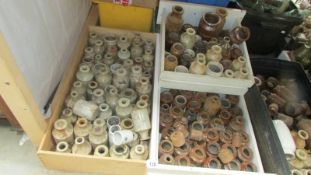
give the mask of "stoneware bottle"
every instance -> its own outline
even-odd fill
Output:
[[[184,21],[182,17],[183,13],[184,13],[184,9],[180,6],[177,5],[172,7],[172,12],[167,16],[166,23],[166,31],[169,32],[178,32],[180,31]]]
[[[102,40],[96,40],[94,46],[94,50],[95,54],[103,54],[105,48],[104,43]]]
[[[91,144],[87,141],[86,140],[84,137],[76,137],[75,142],[72,148],[72,153],[75,154],[86,155],[90,155],[92,150],[92,148]]]
[[[249,72],[247,68],[245,67],[241,67],[237,72],[236,70],[234,77],[240,79],[247,79],[249,74]]]
[[[120,49],[128,49],[130,47],[131,43],[129,39],[126,35],[124,35],[120,36],[120,37],[117,44]]]
[[[113,113],[115,110],[115,109],[118,99],[119,99],[118,90],[116,87],[112,86],[109,86],[112,88],[106,88],[106,102],[110,107]]]
[[[144,55],[142,56],[144,61],[147,62],[153,62],[154,58],[153,51],[151,49],[147,49],[144,51]]]
[[[165,41],[165,46],[166,50],[170,50],[171,47],[174,43],[179,42],[180,38],[180,36],[178,32],[169,32],[166,34]]]
[[[111,46],[116,46],[117,44],[117,37],[113,35],[106,35],[104,38],[104,42],[108,47]]]
[[[237,59],[233,60],[232,65],[233,69],[236,71],[240,70],[241,68],[245,66],[246,62],[246,59],[242,56],[238,57]]]
[[[85,99],[85,97],[77,92],[78,91],[72,90],[65,100],[65,103],[67,107],[72,108],[73,108],[77,101],[83,99]]]
[[[99,88],[98,88],[94,90],[92,94],[92,102],[93,102],[98,105],[105,102],[105,94],[103,89]]]
[[[189,28],[185,30],[187,31],[185,32],[181,35],[181,36],[180,40],[183,45],[184,45],[185,49],[192,49],[196,41],[196,32],[193,28]]]
[[[164,70],[167,71],[174,71],[176,67],[178,64],[178,60],[176,56],[170,54],[166,56],[164,62]]]
[[[116,158],[124,159],[128,159],[129,157],[129,147],[126,145],[122,145],[118,146],[116,145],[112,145],[114,146],[110,147],[110,151],[109,152],[111,157]]]
[[[64,141],[57,143],[56,148],[56,152],[65,153],[71,153],[71,151],[70,147],[68,143]]]
[[[84,95],[86,92],[86,86],[80,81],[78,80],[74,82],[72,87],[71,90],[71,91],[75,91],[82,95]]]
[[[227,13],[226,9],[222,8],[218,8],[216,9],[216,13],[220,18],[221,16],[222,21],[221,19],[221,24],[217,27],[219,27],[219,32],[222,30],[225,24],[227,15],[228,15],[228,11]],[[219,34],[218,32],[217,36]]]
[[[74,127],[74,133],[76,137],[82,137],[87,138],[92,129],[92,125],[89,121],[84,118],[79,118],[76,123]]]
[[[141,57],[143,54],[143,50],[142,43],[139,41],[134,41],[131,48],[131,58],[133,59],[137,57]]]
[[[144,48],[146,50],[152,50],[150,51],[154,52],[155,48],[153,40],[149,39],[146,39],[144,43],[145,43]]]
[[[73,114],[72,109],[68,108],[64,108],[62,112],[62,114],[60,118],[63,119],[64,119],[69,123],[74,124],[77,120],[77,116]]]
[[[129,77],[128,73],[125,68],[122,67],[122,68],[117,69],[113,77],[113,85],[117,87],[119,90],[129,87]]]
[[[134,124],[133,125],[133,120],[132,119],[128,117],[129,118],[125,118],[121,121],[120,125],[123,130],[133,130]]]
[[[124,60],[123,61],[123,65],[122,63],[123,67],[128,71],[126,72],[130,72],[132,67],[133,67],[134,63],[135,62],[131,59],[126,59]]]
[[[108,66],[104,64],[105,65],[103,65],[96,70],[95,71],[95,78],[101,88],[105,88],[107,85],[111,84],[112,76],[110,72],[110,70]]]
[[[250,37],[250,32],[249,28],[242,26],[238,26],[236,27],[230,31],[229,35],[232,42],[236,44],[240,44],[245,41],[247,41]]]
[[[139,81],[136,85],[136,90],[139,96],[144,95],[150,95],[152,90],[152,86],[150,82],[150,79],[145,77],[141,77]]]
[[[130,77],[130,86],[131,88],[135,88],[136,84],[139,80],[142,75],[142,66],[140,65],[134,65],[131,69],[130,75],[129,79]]]
[[[151,127],[151,125],[148,111],[147,107],[148,107],[146,102],[144,101],[139,100],[136,104],[136,106],[132,112],[132,117],[134,124],[134,131],[139,133],[140,137],[140,140],[147,140],[150,138],[149,135],[149,131]]]
[[[114,63],[115,60],[112,54],[107,52],[104,56],[103,63],[109,66]]]
[[[125,88],[127,89],[122,90],[120,94],[121,99],[122,98],[126,98],[129,99],[131,104],[135,104],[137,97],[138,96],[136,91],[130,88]]]
[[[99,145],[104,145],[102,144],[107,145],[108,143],[108,134],[105,128],[103,127],[95,126],[95,124],[91,131],[89,135],[89,140],[91,144],[93,149],[94,149]],[[105,123],[104,121],[103,123]]]
[[[99,112],[99,110],[98,105],[93,102],[81,99],[77,101],[73,107],[73,113],[78,116],[83,117],[87,119],[92,121],[98,116]]]
[[[93,91],[97,88],[98,88],[98,83],[95,81],[89,81],[87,85],[86,98],[87,100],[91,100],[93,95]]]
[[[217,37],[217,36],[220,31],[220,27],[222,24],[222,18],[218,15],[213,13],[209,13],[209,12],[202,16],[202,17],[199,23],[198,32],[202,37],[202,38],[207,40],[213,37]]]
[[[95,55],[94,48],[92,47],[86,47],[84,50],[84,58],[89,58],[93,59]]]
[[[220,46],[216,45],[213,46],[209,49],[208,50],[206,54],[207,62],[211,61],[215,61],[219,62],[222,58],[222,48]]]
[[[204,54],[200,53],[199,53],[194,61],[191,63],[190,67],[189,72],[193,74],[197,74],[202,75],[206,73],[206,59]]]
[[[111,110],[109,105],[106,103],[101,103],[99,106],[99,118],[101,118],[105,120],[105,121],[110,117],[112,116],[112,110]]]
[[[124,118],[128,117],[130,116],[133,109],[133,108],[130,102],[130,99],[126,98],[120,98],[118,101],[116,108],[116,115],[120,117],[121,119]]]
[[[92,80],[94,76],[92,72],[91,71],[90,67],[86,64],[81,64],[77,73],[76,74],[76,78],[82,82],[82,83],[87,84],[87,82],[88,82]]]
[[[107,146],[105,145],[100,145],[96,147],[94,151],[94,156],[101,157],[109,157],[109,150]]]
[[[64,119],[59,119],[55,121],[53,130],[52,131],[52,135],[56,143],[58,143],[62,141],[64,141],[71,144],[72,142],[73,144],[73,127],[71,123],[69,123]]]
[[[130,51],[127,49],[123,48],[119,50],[118,53],[118,58],[121,60],[129,59],[131,55]]]
[[[89,40],[88,41],[90,46],[93,46],[94,45],[96,40],[98,39],[98,35],[94,32],[90,32],[89,35]]]
[[[171,48],[170,50],[171,54],[176,56],[178,58],[182,57],[181,56],[184,52],[185,48],[183,44],[179,42],[175,43],[174,43]]]
[[[220,62],[214,61],[210,61],[209,63],[208,61],[206,74],[213,77],[221,77],[223,74],[224,69],[222,65],[223,64],[218,63]]]
[[[138,144],[140,145],[137,145],[131,148],[130,155],[130,159],[139,160],[145,160],[147,159],[149,154],[148,147],[145,147],[144,145]]]

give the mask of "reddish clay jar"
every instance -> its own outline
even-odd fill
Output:
[[[190,158],[193,163],[193,164],[197,165],[201,165],[204,161],[206,157],[206,154],[203,148],[198,146],[197,146],[193,148],[192,148],[189,154],[189,156]]]
[[[174,154],[176,156],[187,156],[189,154],[191,147],[189,143],[188,144],[188,140],[185,144],[180,147],[176,148],[175,147]]]
[[[167,71],[174,71],[176,66],[178,65],[178,60],[176,56],[170,54],[166,56],[164,62],[164,70]]]
[[[172,127],[168,127],[170,128],[163,128],[161,132],[161,137],[164,139],[169,139],[170,135],[176,130]]]
[[[238,105],[239,101],[239,97],[235,95],[226,95],[226,99],[228,99],[232,105]]]
[[[248,145],[250,141],[249,136],[245,131],[240,131],[242,140],[242,146],[247,146]]]
[[[186,96],[187,101],[189,101],[193,98],[193,94],[194,95],[192,91],[182,90],[180,90],[180,95],[184,96],[185,98]]]
[[[159,153],[160,155],[167,154],[173,154],[174,150],[174,147],[172,142],[168,140],[163,140],[160,142]]]
[[[173,156],[170,154],[162,154],[159,159],[159,163],[162,164],[174,165],[175,164],[175,160]]]
[[[175,164],[181,166],[191,166],[191,161],[189,157],[187,156],[179,156],[181,155],[175,157]]]
[[[200,101],[194,100],[192,100],[188,102],[186,106],[187,106],[188,109],[196,113],[198,113],[201,109],[201,105]]]
[[[225,147],[221,148],[219,152],[218,157],[221,161],[222,163],[226,164],[230,162],[235,159],[233,152],[229,149]]]
[[[203,167],[208,168],[221,169],[222,165],[220,161],[216,158],[210,157],[208,157],[203,163]]]
[[[232,153],[234,157],[235,160],[237,157],[237,155],[238,153],[236,148],[230,144],[224,144],[220,147],[223,148],[225,148],[230,150]]]
[[[229,163],[224,165],[224,169],[230,170],[234,170],[239,171],[241,170],[241,164],[238,160],[234,160],[230,162]]]
[[[219,97],[215,95],[211,95],[207,97],[204,104],[204,107],[203,107],[205,111],[207,111],[210,116],[215,116],[219,111],[221,107],[221,101]]]
[[[193,122],[191,126],[190,137],[190,139],[198,141],[201,141],[203,138],[203,128],[204,128],[202,124],[202,123],[195,121],[197,122]]]
[[[170,108],[170,114],[173,119],[179,119],[183,117],[184,116],[184,112],[182,108],[177,106],[173,106],[175,107]]]
[[[185,144],[185,137],[183,133],[179,131],[177,131],[173,132],[170,136],[170,138],[172,142],[175,147],[180,147]]]
[[[174,43],[178,42],[180,37],[178,33],[176,32],[171,32],[167,33],[165,42],[165,46],[166,50],[170,50],[170,49]]]
[[[219,114],[219,118],[222,119],[223,123],[224,121],[224,125],[226,125],[230,122],[231,118],[232,117],[230,112],[228,111],[230,110],[222,109]]]
[[[208,143],[206,147],[206,154],[210,157],[212,157],[217,158],[220,150],[221,149],[219,144],[217,143]]]
[[[202,111],[198,113],[197,116],[197,120],[199,121],[204,125],[208,125],[211,119],[211,118],[207,112],[206,111]]]
[[[168,128],[172,126],[173,124],[174,119],[169,115],[171,114],[166,113],[162,113],[160,116],[160,124],[161,128]]]
[[[257,172],[257,168],[256,165],[255,165],[252,163],[242,163],[241,166],[241,171],[256,172]]]
[[[206,140],[206,142],[211,143],[217,143],[219,140],[219,134],[217,129],[215,128],[209,128],[205,130],[204,135],[204,136]]]
[[[178,107],[183,108],[186,106],[187,102],[187,98],[185,96],[181,95],[177,95],[176,97],[175,95],[174,102],[174,106]]]
[[[242,144],[242,136],[240,132],[233,132],[232,137],[232,146],[236,147],[240,147]]]
[[[232,42],[236,44],[240,44],[245,41],[247,41],[250,37],[250,32],[249,28],[243,26],[241,27],[236,27],[230,31],[229,35]]]
[[[172,45],[170,50],[171,54],[175,56],[179,59],[182,55],[184,52],[185,48],[183,44],[178,42],[176,43],[175,43]]]
[[[231,56],[231,60],[234,60],[241,56],[243,56],[243,53],[240,48],[236,47],[232,47],[231,51],[230,49]]]
[[[221,17],[222,21],[221,19],[221,24],[219,26],[219,32],[218,35],[220,33],[224,26],[226,21],[226,16],[227,18],[228,12],[225,10],[227,9],[221,8],[217,8],[216,10],[216,14]]]
[[[241,147],[238,149],[238,157],[241,162],[251,162],[251,161],[253,157],[253,153],[251,149],[245,146]]]
[[[161,92],[160,96],[160,100],[161,104],[171,104],[173,102],[174,98],[170,91],[164,91],[162,92]]]
[[[202,38],[208,40],[213,37],[217,37],[221,29],[220,26],[221,28],[222,23],[222,19],[219,15],[211,13],[205,13],[207,14],[203,15],[199,23],[198,32],[201,37],[202,35]]]
[[[228,130],[224,131],[220,131],[219,134],[219,138],[222,143],[227,144],[231,144],[232,142],[232,133]]]

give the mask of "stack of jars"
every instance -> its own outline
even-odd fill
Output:
[[[215,13],[205,13],[201,19],[198,27],[195,27],[190,24],[184,24],[184,21],[182,17],[184,11],[181,6],[174,6],[171,13],[168,16],[166,22],[166,32],[165,45],[166,51],[165,55],[164,68],[165,71],[171,71],[204,75],[208,75],[214,77],[223,77],[243,79],[247,79],[249,74],[249,69],[246,65],[246,59],[239,47],[239,44],[249,39],[250,35],[250,30],[246,27],[236,27],[230,31],[222,31],[226,21],[227,11],[222,8],[218,8]]]
[[[84,50],[84,56],[80,65],[76,73],[76,80],[73,84],[70,92],[65,100],[64,108],[59,119],[55,121],[52,135],[56,144],[56,152],[86,155],[92,155],[103,157],[128,158],[146,160],[149,154],[148,148],[149,144],[151,124],[150,121],[150,104],[152,88],[152,79],[154,67],[154,43],[150,39],[145,40],[139,35],[119,36],[108,34],[101,35],[96,33],[90,33],[89,36],[88,44]]]
[[[231,95],[222,95],[171,89],[162,92],[160,99],[160,127],[161,139],[159,147],[159,163],[164,164],[187,166],[192,166],[212,168],[234,170],[249,171],[256,172],[258,168],[252,163],[253,157],[253,153],[249,146],[249,137],[245,130],[245,125],[242,111],[238,106],[240,97]]]

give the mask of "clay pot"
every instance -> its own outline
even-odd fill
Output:
[[[194,46],[193,49],[196,53],[204,53],[204,55],[207,51],[207,44],[208,44],[206,40],[200,40],[202,41],[197,41]]]
[[[183,133],[179,131],[177,131],[173,132],[170,136],[170,138],[172,142],[175,147],[180,147],[185,144],[186,140],[185,142],[185,137]]]
[[[105,145],[100,145],[96,147],[94,151],[94,156],[101,157],[109,157],[109,150],[107,146]]]
[[[57,143],[56,148],[56,152],[65,153],[71,153],[71,150],[68,143],[64,141],[60,141],[62,142]]]
[[[89,58],[93,59],[96,53],[94,52],[94,48],[92,47],[86,47],[84,50],[84,58]],[[96,43],[96,40],[95,41]]]
[[[64,119],[59,119],[54,122],[54,127],[52,131],[52,135],[54,139],[55,142],[58,143],[62,141],[64,141],[68,143],[73,143],[73,127],[71,123],[69,123]]]
[[[206,56],[207,62],[211,61],[215,61],[219,62],[222,58],[222,49],[221,47],[217,45],[214,45],[206,52]]]
[[[219,113],[219,118],[222,119],[223,123],[224,121],[224,125],[227,125],[230,121],[232,117],[230,112],[228,111],[230,110],[222,109]]]
[[[242,144],[242,137],[240,132],[233,132],[232,137],[232,146],[236,147],[240,147]]]
[[[207,168],[220,169],[222,168],[222,164],[221,163],[217,158],[209,157],[203,162],[203,167]]]
[[[92,102],[93,102],[98,105],[105,102],[104,90],[99,88],[98,88],[94,90],[92,94]]]
[[[216,14],[221,17],[222,21],[221,19],[221,24],[219,26],[219,31],[218,35],[220,32],[223,28],[225,24],[227,15],[228,15],[228,11],[227,13],[226,9],[222,8],[217,8],[216,10]]]
[[[257,172],[257,168],[255,164],[251,163],[242,163],[241,166],[241,171],[253,172]]]
[[[108,118],[107,121],[107,126],[109,131],[110,127],[112,127],[114,125],[120,125],[120,121],[121,119],[117,116],[112,116]]]
[[[117,44],[120,49],[125,48],[123,49],[128,49],[129,48],[131,44],[129,39],[126,35],[122,35],[122,37],[121,35],[117,43]]]
[[[116,46],[117,44],[117,37],[113,35],[108,35],[104,37],[104,43],[108,46]]]
[[[195,146],[197,147],[193,147],[190,152],[189,155],[190,158],[192,162],[196,165],[201,165],[204,161],[206,157],[206,154],[203,148],[199,146]]]
[[[111,157],[123,159],[125,159],[129,158],[130,150],[129,152],[129,147],[127,145],[123,145],[117,146],[118,145],[114,145],[111,147],[110,148],[109,152]]]
[[[187,98],[183,95],[177,95],[176,97],[175,95],[174,102],[174,106],[178,107],[183,108],[186,106],[187,102]]]
[[[84,95],[86,92],[86,86],[80,81],[78,80],[74,82],[72,87],[71,90],[71,91],[75,91],[79,93],[78,94]]]
[[[94,150],[97,146],[102,145],[107,145],[108,143],[108,134],[106,130],[106,128],[100,127],[96,127],[94,126],[89,135],[89,137],[88,137],[91,144]]]
[[[230,51],[231,56],[231,60],[234,60],[241,56],[243,56],[243,53],[240,48],[236,47],[232,47]]]
[[[131,58],[135,58],[140,57],[143,55],[143,49],[140,41],[133,41],[133,43],[130,51],[131,55]]]
[[[212,95],[207,97],[204,103],[204,106],[203,107],[205,111],[207,111],[210,116],[215,116],[219,111],[221,107],[221,101],[219,97],[215,95]]]
[[[233,160],[228,163],[229,164],[224,165],[224,169],[230,170],[234,170],[239,171],[241,170],[241,163],[237,160]]]
[[[232,132],[231,132],[228,130],[224,131],[220,131],[219,134],[219,138],[222,143],[227,144],[231,144],[232,140]]]
[[[130,159],[139,160],[146,160],[148,158],[149,152],[147,148],[148,147],[146,147],[143,145],[137,145],[133,147],[132,146],[130,153]]]
[[[180,147],[175,148],[174,151],[174,155],[177,156],[183,156],[181,157],[186,156],[189,154],[191,147],[189,143],[187,141],[185,144]]]
[[[91,154],[92,148],[91,144],[87,141],[86,141],[84,137],[76,137],[75,142],[72,148],[72,153],[75,154],[87,155]]]
[[[73,108],[75,104],[76,104],[78,100],[85,99],[85,98],[81,93],[80,95],[77,91],[73,90],[72,90],[68,96],[66,97],[65,101],[66,107]]]
[[[208,130],[207,128],[205,132],[204,130],[204,137],[205,137],[207,142],[210,143],[217,143],[219,140],[219,134],[216,128],[208,128]]]
[[[174,148],[173,143],[169,140],[162,140],[159,145],[159,154],[160,156],[164,154],[173,154],[174,150]]]
[[[170,154],[162,154],[159,159],[159,163],[161,164],[174,165],[175,164],[175,160],[173,156]]]
[[[229,33],[231,41],[236,44],[240,44],[245,41],[247,41],[250,37],[250,32],[249,28],[243,26],[241,27],[236,27],[229,32],[231,33]]]
[[[103,54],[105,47],[104,42],[101,40],[96,40],[93,48],[94,48],[95,55],[96,54]]]
[[[94,76],[92,72],[91,71],[90,67],[86,64],[81,64],[77,73],[76,74],[76,78],[84,84],[88,84],[86,83],[92,80]]]
[[[251,161],[253,157],[253,153],[251,149],[247,147],[243,146],[244,147],[240,147],[238,150],[238,157],[241,162],[249,162]]]
[[[189,72],[193,74],[197,74],[202,75],[206,73],[206,62],[205,55],[201,53],[199,53],[196,58],[191,64],[189,70]]]
[[[187,156],[176,156],[175,159],[175,164],[181,166],[191,166],[191,161],[189,157]]]
[[[166,50],[170,50],[171,48],[174,43],[179,42],[179,38],[180,38],[179,34],[176,32],[168,32],[166,35],[165,42],[165,46]]]
[[[244,67],[246,63],[246,59],[242,56],[238,57],[237,59],[233,60],[232,64],[233,70],[237,71]]]
[[[153,62],[154,58],[153,51],[150,49],[148,49],[144,51],[144,55],[142,57],[145,62]]]
[[[167,17],[165,27],[167,32],[178,32],[180,31],[184,21],[182,17],[184,11],[183,7],[177,5],[172,7],[172,11]]]
[[[207,40],[213,37],[217,37],[221,29],[220,26],[221,28],[222,23],[222,19],[219,15],[211,13],[206,13],[201,19],[199,23],[198,32],[202,37],[202,38]]]
[[[165,57],[164,64],[164,70],[167,71],[174,71],[176,66],[178,65],[178,60],[176,56],[172,55],[168,55]]]
[[[206,147],[206,154],[210,157],[212,157],[217,158],[220,150],[221,149],[219,144],[217,143],[208,143]]]
[[[150,79],[146,77],[142,76],[139,81],[136,85],[135,91],[136,90],[139,96],[144,95],[150,95],[152,90],[152,86],[150,82]]]
[[[87,83],[86,98],[88,100],[92,100],[93,92],[97,87],[98,89],[98,83],[95,81],[91,81]]]
[[[178,43],[174,43],[171,48],[170,51],[170,53],[178,58],[180,58],[183,53],[184,53],[185,47],[182,43],[176,42]]]
[[[120,125],[123,130],[133,130],[134,125],[132,119],[130,118],[125,118],[121,121]]]
[[[120,98],[118,101],[118,103],[116,107],[116,115],[119,116],[122,120],[122,118],[126,118],[130,116],[132,112],[133,108],[131,104],[129,99],[127,98]]]
[[[169,91],[165,91],[161,92],[160,96],[160,100],[161,104],[171,104],[173,102],[174,98],[171,92]]]
[[[196,41],[196,32],[193,28],[190,28],[186,29],[186,32],[182,33],[180,40],[183,45],[184,45],[185,49],[192,49]]]
[[[218,156],[222,163],[226,164],[232,161],[233,159],[234,161],[234,156],[232,152],[227,148],[221,148],[219,152]]]
[[[134,126],[134,131],[139,133],[141,141],[142,140],[147,140],[150,138],[149,133],[150,128],[151,130],[151,125],[150,121],[149,114],[147,107],[148,107],[146,102],[144,101],[139,100],[136,104],[136,106],[133,110],[131,114],[133,120]]]
[[[202,123],[196,121],[192,123],[191,126],[190,135],[190,139],[198,141],[201,141],[203,138],[203,131],[204,127],[203,127]]]
[[[87,138],[92,129],[92,125],[89,121],[84,118],[79,118],[76,123],[74,127],[74,133],[76,137],[80,137]]]

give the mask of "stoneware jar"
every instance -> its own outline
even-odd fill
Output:
[[[110,117],[112,116],[112,110],[111,110],[109,105],[106,103],[103,103],[99,104],[99,118],[101,118],[105,120],[105,121]]]
[[[75,107],[74,106],[77,102],[77,101],[82,99],[82,100],[86,98],[81,94],[80,95],[77,91],[73,90],[72,90],[65,100],[65,103],[67,107],[71,108]]]
[[[104,37],[104,42],[108,47],[111,46],[116,46],[117,44],[117,37],[113,35],[108,35]]]
[[[151,50],[153,52],[155,50],[155,46],[154,45],[153,40],[149,39],[146,39],[144,43],[145,43],[144,48],[146,50]]]
[[[185,52],[181,55],[180,60],[180,64],[183,66],[188,67],[186,68],[190,67],[191,62],[193,62],[195,58],[196,57],[194,57],[188,53]]]
[[[136,106],[132,112],[132,117],[134,124],[134,131],[139,133],[141,141],[142,140],[147,140],[150,138],[149,135],[149,130],[151,129],[151,125],[150,121],[149,114],[147,107],[148,107],[147,103],[145,101],[141,101],[139,100],[136,104]]]
[[[249,74],[249,72],[247,68],[245,67],[240,68],[237,72],[236,70],[234,77],[240,79],[247,79]]]
[[[170,54],[166,56],[164,62],[164,70],[167,71],[174,71],[176,66],[178,65],[178,60],[176,56]]]
[[[130,99],[126,98],[123,98],[123,97],[119,99],[116,107],[116,115],[120,117],[121,119],[124,118],[129,117],[131,115],[133,108],[130,102]]]
[[[77,120],[77,116],[73,114],[72,109],[68,108],[64,108],[62,112],[62,114],[60,118],[63,119],[64,119],[69,123],[74,124]]]
[[[84,118],[79,118],[76,123],[73,130],[76,137],[83,137],[87,138],[92,129],[92,125],[89,121]]]
[[[54,127],[52,131],[52,135],[56,143],[58,143],[62,141],[64,141],[71,144],[73,143],[73,127],[71,123],[69,123],[64,119],[59,119],[54,122]]]
[[[114,63],[114,58],[112,54],[107,52],[104,56],[103,63],[109,66]]]
[[[96,40],[94,46],[94,50],[95,54],[103,54],[105,48],[104,43],[102,40]]]
[[[94,48],[92,47],[86,47],[84,50],[84,58],[89,58],[93,59],[93,58],[95,55]]]
[[[115,110],[115,108],[117,104],[118,98],[119,100],[118,90],[117,88],[113,86],[108,86],[111,88],[106,88],[106,102],[110,107],[113,113]]]
[[[178,59],[184,52],[185,48],[183,44],[178,42],[176,43],[174,43],[171,48],[170,50],[171,54],[176,56]]]
[[[110,72],[110,70],[108,66],[104,64],[105,65],[101,65],[96,71],[95,69],[95,78],[101,88],[105,88],[107,85],[111,84],[112,76]]]
[[[130,159],[139,160],[146,160],[148,158],[149,152],[147,147],[143,145],[139,144],[140,145],[137,145],[131,148],[130,155]]]
[[[90,155],[92,150],[92,148],[91,144],[87,141],[86,140],[84,137],[76,137],[75,142],[72,148],[72,153],[75,154],[86,155]]]
[[[214,61],[210,61],[209,63],[208,61],[206,74],[210,76],[217,77],[221,77],[223,73],[224,69],[222,65],[223,64],[218,63],[220,62]]]
[[[131,55],[130,51],[127,49],[123,48],[119,50],[118,53],[118,58],[121,60],[129,59]]]
[[[110,147],[114,145],[114,140],[113,139],[114,133],[121,130],[121,127],[118,125],[113,125],[109,127],[109,126],[108,124],[108,129],[109,133],[108,137],[109,141],[109,145]]]
[[[177,66],[175,68],[175,72],[186,73],[190,72],[189,71],[187,67],[182,65]]]
[[[136,85],[136,90],[139,96],[144,95],[150,95],[152,90],[152,86],[150,82],[150,79],[145,77],[141,77],[139,81]]]
[[[194,61],[191,63],[190,67],[189,72],[193,74],[197,74],[202,75],[206,73],[206,62],[205,55],[201,53],[199,53]]]
[[[207,62],[212,61],[217,61],[217,62],[221,60],[222,58],[222,48],[220,47],[221,46],[215,45],[213,46],[209,49],[208,50],[206,54]]]
[[[219,111],[221,107],[221,101],[219,97],[215,95],[210,95],[212,96],[208,96],[205,100],[204,105],[203,107],[205,111],[207,111],[210,116],[215,116]]]
[[[109,157],[109,150],[107,146],[105,145],[100,145],[96,147],[94,151],[94,156],[101,157]]]
[[[98,88],[94,90],[92,94],[92,102],[93,102],[98,105],[105,102],[104,90],[99,88]]]
[[[83,117],[87,119],[92,121],[98,116],[99,112],[99,110],[98,105],[93,102],[88,101],[81,99],[77,101],[73,107],[73,113],[78,116]]]
[[[125,118],[121,121],[120,125],[123,130],[133,130],[134,125],[132,119],[128,117],[129,118]]]
[[[144,55],[142,57],[145,62],[153,62],[154,58],[153,51],[151,49],[147,49],[144,51]]]
[[[131,49],[131,58],[133,59],[137,57],[141,57],[143,54],[143,50],[141,42],[137,41],[136,42],[134,41],[132,46]]]
[[[117,44],[120,49],[128,49],[130,47],[131,43],[129,39],[126,35],[122,35],[122,37],[121,35],[117,43]]]
[[[139,65],[136,65],[132,66],[129,78],[130,78],[130,87],[133,88],[137,85],[136,84],[139,80],[142,75],[142,67]]]
[[[137,96],[137,92],[134,90],[130,88],[125,88],[127,89],[122,90],[120,94],[121,99],[122,98],[126,98],[129,99],[131,104],[134,104],[136,102]]]
[[[111,116],[111,117],[107,119],[107,126],[109,130],[111,126],[112,127],[114,125],[120,125],[120,121],[121,121],[120,117],[116,116]]]
[[[106,130],[106,128],[102,127],[94,126],[91,131],[88,138],[89,138],[89,140],[94,150],[98,145],[107,145],[108,143],[108,134]],[[103,123],[105,123],[104,120]]]
[[[171,47],[174,43],[179,42],[180,38],[179,33],[177,32],[169,32],[166,34],[165,41],[165,46],[166,50],[170,50]]]
[[[119,89],[119,90],[129,87],[129,77],[128,73],[126,69],[122,67],[122,68],[117,69],[113,77],[113,85]]]
[[[242,56],[238,57],[237,59],[233,60],[232,65],[233,69],[236,71],[240,70],[241,68],[245,66],[246,62],[246,59]]]
[[[86,86],[80,81],[78,80],[74,82],[72,87],[71,90],[71,91],[75,91],[82,95],[84,95],[86,92]]]
[[[64,141],[60,141],[62,142],[57,143],[56,148],[56,152],[65,153],[71,153],[71,151],[70,147],[68,143]]]
[[[111,157],[116,158],[124,159],[128,159],[129,157],[129,152],[130,154],[129,147],[126,145],[122,145],[116,146],[118,145],[112,145],[114,146],[110,147],[110,151],[109,152]]]
[[[202,38],[207,40],[213,37],[217,37],[220,31],[220,27],[222,24],[222,19],[219,15],[212,13],[205,13],[207,14],[203,15],[199,23],[198,32],[202,37]]]
[[[184,21],[182,17],[183,13],[184,13],[184,9],[180,6],[177,5],[172,7],[172,11],[167,17],[165,27],[167,32],[178,32],[180,31]]]
[[[77,73],[76,74],[76,78],[82,82],[82,83],[87,84],[87,82],[88,82],[92,80],[94,76],[92,72],[91,71],[90,67],[86,64],[81,64]]]
[[[227,15],[228,15],[228,11],[227,13],[226,9],[222,8],[217,8],[216,10],[216,14],[221,17],[222,21],[221,19],[221,24],[217,27],[219,27],[219,32],[222,30],[225,24]]]
[[[193,28],[189,28],[185,30],[187,31],[185,32],[181,35],[181,36],[180,40],[183,45],[184,45],[185,49],[192,49],[196,41],[196,32]]]
[[[87,100],[91,100],[92,98],[93,92],[97,87],[98,89],[98,83],[95,81],[89,81],[87,84],[86,98]]]
[[[94,45],[96,40],[98,39],[98,35],[94,32],[90,32],[89,35],[89,41],[88,39],[89,45],[93,46]]]
[[[243,26],[239,27],[239,26],[234,28],[230,31],[229,35],[232,42],[236,44],[240,44],[245,41],[247,41],[250,37],[250,32],[249,28]]]

